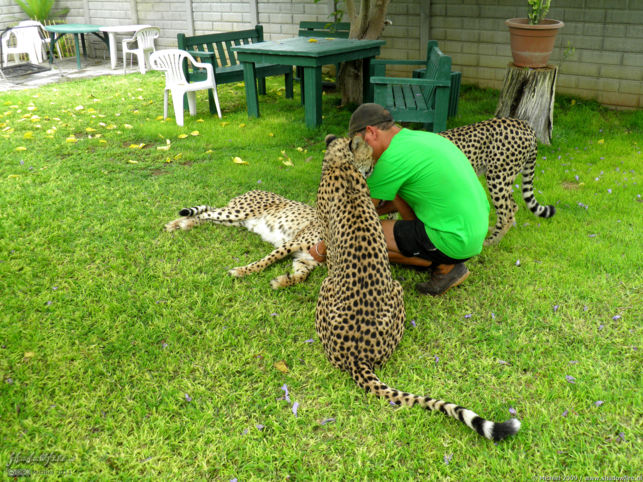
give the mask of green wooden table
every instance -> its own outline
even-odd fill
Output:
[[[265,63],[298,66],[303,67],[303,78],[302,87],[306,126],[317,127],[321,125],[322,115],[322,90],[321,67],[325,65],[363,59],[363,87],[364,101],[369,101],[369,80],[370,60],[380,54],[380,47],[386,42],[382,40],[365,40],[330,38],[311,38],[299,37],[283,40],[263,42],[233,47],[243,67],[248,113],[249,117],[260,117],[256,82],[255,63]]]
[[[49,63],[53,64],[53,50],[56,42],[66,34],[70,34],[74,35],[77,64],[77,68],[81,70],[79,40],[79,34],[82,45],[83,54],[86,58],[87,54],[85,40],[85,34],[89,33],[93,34],[102,40],[109,50],[108,34],[100,31],[101,25],[85,24],[57,24],[44,26],[46,30],[52,33],[50,42],[49,53]]]

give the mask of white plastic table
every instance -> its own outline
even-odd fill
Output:
[[[116,34],[133,34],[141,28],[151,27],[151,25],[143,24],[138,25],[107,26],[100,28],[100,31],[108,34],[109,40],[110,61],[112,70],[116,68],[118,53],[116,42]]]

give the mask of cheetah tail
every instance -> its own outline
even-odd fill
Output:
[[[412,407],[417,404],[428,410],[438,410],[445,414],[462,422],[482,436],[490,440],[499,441],[508,436],[516,434],[522,425],[518,419],[513,418],[501,423],[492,422],[481,417],[472,411],[458,405],[426,396],[420,396],[398,391],[381,382],[367,362],[359,362],[355,372],[352,376],[358,385],[368,392],[372,392],[377,396],[385,399],[394,404]]]
[[[198,215],[205,212],[213,210],[213,208],[209,206],[205,205],[199,205],[201,206],[197,206],[189,208],[184,208],[180,210],[179,215],[183,216],[187,216],[190,217]]]
[[[554,216],[556,211],[553,205],[542,206],[536,199],[533,190],[533,181],[536,157],[536,151],[534,147],[534,152],[530,157],[530,161],[525,164],[522,173],[523,177],[522,196],[529,210],[535,215],[540,217],[547,218]]]

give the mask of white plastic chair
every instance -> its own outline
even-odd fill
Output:
[[[42,63],[46,57],[46,53],[43,53],[43,49],[48,52],[50,40],[43,25],[39,21],[31,20],[27,20],[21,22],[14,28],[5,33],[2,39],[3,64],[7,63],[9,55],[13,55],[15,61],[19,60],[19,55],[23,54],[27,54],[31,63]],[[56,44],[57,50],[60,57],[62,56],[59,44]]]
[[[123,40],[122,44],[123,58],[123,72],[125,75],[127,62],[127,54],[131,54],[131,65],[133,68],[133,57],[136,55],[141,74],[145,74],[146,70],[146,65],[149,65],[149,58],[150,52],[155,52],[155,40],[160,36],[160,29],[157,27],[146,27],[140,29],[134,34],[132,38]],[[138,44],[136,48],[130,48],[134,43]]]
[[[158,50],[150,55],[151,69],[165,71],[166,83],[164,90],[164,118],[168,117],[168,91],[171,91],[176,121],[179,126],[184,126],[183,96],[187,93],[190,116],[196,115],[196,95],[194,91],[212,89],[218,116],[222,117],[218,98],[214,71],[211,64],[197,62],[187,51],[176,49]],[[187,60],[198,68],[205,69],[207,76],[206,80],[188,83],[183,70],[183,63]]]
[[[19,63],[19,56],[22,54],[27,54],[29,58],[29,62],[37,64],[42,62],[43,58],[42,49],[42,43],[38,26],[24,25],[19,25],[6,32],[2,37],[2,48],[3,64],[7,64],[9,55],[13,56],[15,61]]]

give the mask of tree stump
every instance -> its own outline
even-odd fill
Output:
[[[502,90],[495,113],[495,117],[511,117],[527,121],[535,130],[538,140],[545,144],[549,145],[553,126],[553,113],[555,94],[555,89],[558,67],[550,65],[544,68],[525,68],[509,63],[505,77]]]

